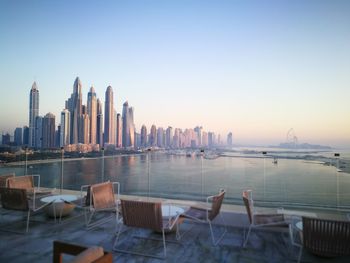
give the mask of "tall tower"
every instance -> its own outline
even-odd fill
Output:
[[[42,148],[54,148],[55,146],[55,116],[51,113],[49,113],[44,116],[42,124],[42,136],[43,140],[42,141]]]
[[[101,148],[103,145],[103,118],[102,103],[99,98],[98,100],[97,98],[97,126],[96,131],[97,129],[96,136],[96,140],[97,142],[100,146]]]
[[[97,102],[96,93],[93,87],[91,87],[87,98],[87,114],[89,115],[90,121],[90,143],[92,144],[96,144],[97,140],[96,135],[97,137]]]
[[[128,101],[127,101],[123,104],[122,117],[122,146],[125,147],[125,148],[129,146],[128,142],[129,134],[128,125],[129,127],[129,117]]]
[[[132,107],[130,107],[128,111],[128,115],[129,119],[128,123],[129,137],[129,147],[135,147],[136,140],[135,135],[134,115],[134,108]]]
[[[115,134],[114,129],[114,122],[115,124],[114,117],[114,108],[113,95],[113,91],[111,86],[108,86],[106,91],[105,94],[105,120],[104,125],[105,123],[104,136],[104,142],[107,143],[111,144],[115,144],[115,136],[112,135]]]
[[[157,140],[156,135],[157,137],[157,130],[155,125],[152,125],[151,128],[149,136],[149,144],[152,148],[152,146],[156,146]]]
[[[39,114],[39,89],[38,91],[36,82],[34,82],[30,91],[30,95],[29,112],[29,142],[28,140],[29,147],[35,147],[35,120],[36,118]]]
[[[164,146],[164,129],[161,127],[160,126],[157,130],[157,146],[161,148],[165,147]]]
[[[61,121],[60,140],[60,146],[62,147],[66,145],[70,144],[70,112],[66,109],[64,109],[61,113]]]
[[[173,128],[169,126],[166,130],[166,141],[165,145],[167,148],[171,148],[173,145]]]
[[[141,147],[146,147],[147,145],[147,129],[145,125],[142,125],[141,130]]]
[[[232,132],[229,132],[227,136],[227,146],[232,147],[233,141],[233,137]]]
[[[116,146],[117,148],[121,148],[122,146],[122,118],[120,114],[118,112],[117,116],[116,133]]]
[[[66,101],[66,107],[70,112],[71,122],[70,129],[70,137],[71,135],[70,141],[73,145],[79,143],[79,123],[80,117],[82,113],[82,91],[81,93],[82,85],[80,80],[78,76],[73,85],[73,93],[72,93],[70,98]]]

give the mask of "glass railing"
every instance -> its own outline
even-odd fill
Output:
[[[242,204],[241,194],[243,189],[253,189],[255,204],[259,206],[312,208],[336,210],[350,210],[350,174],[348,173],[350,160],[347,156],[334,157],[334,153],[303,157],[288,155],[259,153],[251,155],[227,155],[216,158],[208,158],[204,155],[177,155],[160,152],[147,152],[143,154],[106,156],[102,152],[100,157],[92,158],[69,159],[64,154],[62,159],[37,161],[22,161],[16,165],[0,167],[0,174],[14,172],[18,175],[29,174],[41,174],[41,186],[60,189],[63,176],[63,189],[79,190],[81,185],[92,184],[108,180],[120,182],[121,194],[188,200],[204,200],[206,196],[217,193],[220,188],[225,188],[227,192],[224,203],[233,204]]]

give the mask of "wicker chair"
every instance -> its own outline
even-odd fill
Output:
[[[221,188],[219,194],[212,196],[207,197],[207,208],[190,207],[190,209],[185,212],[185,213],[181,215],[183,217],[191,220],[195,222],[204,223],[210,224],[209,225],[210,231],[213,245],[216,246],[222,239],[226,233],[227,231],[226,225],[223,218],[220,213],[220,211],[225,194],[225,190]],[[215,240],[213,229],[212,222],[219,214],[224,230],[220,237]],[[211,208],[209,208],[210,206],[210,199],[211,201]]]
[[[260,214],[255,212],[253,199],[252,196],[252,191],[250,190],[245,190],[242,194],[243,201],[246,208],[249,221],[249,227],[248,232],[244,240],[243,247],[245,247],[249,239],[249,238],[252,228],[265,227],[271,227],[275,226],[282,227],[287,227],[288,223],[286,222],[283,214],[271,213],[273,214]]]
[[[294,237],[296,232],[295,224],[290,224],[291,234],[291,238],[292,244],[300,248],[300,251],[298,257],[298,262],[300,262],[302,256],[303,248],[315,255],[324,257],[350,256],[350,222],[339,221],[331,220],[327,220],[316,218],[302,217],[302,224],[301,243],[298,243]]]
[[[165,259],[166,257],[166,244],[165,233],[172,230],[177,227],[179,218],[179,214],[172,218],[163,218],[162,215],[161,202],[151,202],[128,200],[121,200],[121,204],[123,219],[123,224],[128,227],[137,228],[150,229],[160,233],[162,233],[163,249],[163,256],[159,256],[152,254],[141,253],[130,250],[127,250],[118,248],[119,244],[118,243],[120,235],[122,231],[122,226],[120,226],[118,230],[116,239],[113,246],[113,250],[118,252],[125,253],[133,254],[143,256]],[[134,236],[135,237],[160,241],[157,239]],[[167,242],[173,242],[178,243],[178,242],[168,240]]]
[[[31,214],[37,212],[43,208],[53,203],[42,203],[37,199],[30,198],[27,193],[27,189],[10,188],[6,188],[2,187],[0,189],[1,201],[2,209],[9,210],[22,211],[27,213],[26,228],[25,233],[27,233],[29,229],[29,220]],[[2,229],[3,230],[11,231],[8,228]],[[13,231],[11,232],[19,232],[17,231]]]
[[[11,174],[6,174],[0,175],[0,187],[7,187],[7,179],[13,177],[15,177],[15,174],[13,173],[9,173]]]
[[[28,195],[32,195],[34,199],[38,196],[43,197],[43,196],[51,194],[51,191],[46,191],[41,189],[40,186],[40,175],[27,175],[23,176],[17,176],[8,178],[6,183],[8,188],[26,189]],[[34,181],[38,182],[36,187]]]
[[[87,228],[92,228],[105,223],[115,218],[116,225],[119,221],[119,207],[118,209],[119,192],[120,186],[118,182],[105,182],[103,183],[95,184],[87,187],[87,194],[85,200],[85,204],[82,205],[85,206],[85,211],[90,213],[89,217],[85,213],[86,225]],[[94,220],[93,219],[97,212],[112,212],[111,216],[100,218],[102,219]],[[117,196],[115,196],[115,188],[117,188]]]
[[[76,256],[71,262],[78,263],[78,262],[85,263],[91,262],[98,263],[113,263],[113,257],[111,253],[104,251],[102,247],[92,247],[88,248],[80,245],[72,244],[67,243],[59,241],[54,241],[53,246],[54,246],[53,251],[53,262],[58,263],[67,262],[63,260],[63,254],[67,254],[71,255]]]

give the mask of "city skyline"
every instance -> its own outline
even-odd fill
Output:
[[[2,96],[0,111],[0,131],[13,133],[16,127],[28,125],[28,90],[36,81],[40,94],[39,116],[44,116],[51,111],[56,117],[56,125],[65,106],[64,102],[70,95],[73,81],[78,75],[82,81],[83,104],[87,106],[86,95],[92,85],[105,108],[103,95],[108,86],[113,87],[115,108],[118,113],[122,113],[123,102],[128,101],[135,109],[134,123],[138,133],[143,124],[150,130],[153,123],[157,127],[192,128],[199,126],[223,136],[233,132],[233,144],[266,145],[277,144],[284,141],[288,130],[293,127],[301,142],[328,145],[335,147],[350,147],[350,107],[348,101],[350,94],[349,84],[350,56],[350,17],[350,4],[346,1],[215,1],[155,1],[107,2],[103,4],[81,1],[71,3],[67,1],[51,2],[1,1],[0,6],[0,32],[3,40],[0,44]]]

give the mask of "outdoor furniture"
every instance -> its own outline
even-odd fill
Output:
[[[178,213],[173,217],[170,216],[166,218],[163,218],[162,213],[162,206],[161,202],[152,202],[129,200],[121,200],[121,204],[123,220],[123,224],[119,227],[116,239],[113,246],[113,250],[119,252],[163,259],[166,258],[166,244],[165,233],[171,231],[178,223],[179,218],[180,214]],[[145,239],[163,241],[163,256],[158,256],[155,254],[147,254],[131,250],[121,249],[118,244],[120,235],[123,225],[127,226],[128,227],[137,228],[150,229],[157,232],[162,233],[162,240],[158,239],[135,236],[136,237]],[[173,242],[177,243],[179,242],[171,241],[167,240],[167,242]],[[119,243],[125,244],[127,241]]]
[[[342,221],[328,220],[316,218],[302,217],[302,232],[299,225],[298,230],[296,224],[290,224],[290,235],[292,244],[300,248],[298,258],[298,262],[300,262],[302,256],[303,248],[315,255],[323,257],[350,256],[350,222],[346,221]],[[301,242],[297,241],[295,233],[299,233]]]
[[[26,189],[28,195],[33,195],[33,198],[36,198],[37,195],[44,196],[42,195],[47,195],[51,194],[51,191],[47,191],[40,189],[40,175],[27,175],[23,176],[17,176],[11,177],[7,179],[7,187],[9,188]],[[34,181],[38,182],[36,187]],[[36,180],[33,178],[37,178]]]
[[[43,208],[51,204],[51,203],[42,204],[38,199],[30,199],[27,194],[27,189],[10,188],[6,188],[2,187],[0,189],[1,201],[2,209],[9,210],[18,211],[22,211],[27,213],[26,226],[26,234],[29,229],[29,220],[31,214],[37,212]],[[5,231],[10,229],[6,228]]]
[[[189,219],[195,222],[210,224],[209,225],[213,245],[216,246],[223,238],[227,231],[226,225],[223,218],[220,213],[220,211],[225,194],[225,190],[220,188],[219,194],[212,196],[207,197],[206,202],[208,207],[204,208],[192,207],[183,214],[182,213],[182,217]],[[214,235],[213,229],[212,222],[219,214],[224,230],[220,237],[215,240]],[[211,200],[211,206],[209,205]]]
[[[87,194],[85,199],[85,203],[82,204],[86,211],[85,216],[86,228],[92,228],[107,222],[115,218],[115,223],[117,224],[119,220],[119,211],[118,207],[119,193],[120,186],[118,182],[103,182],[105,183],[94,184],[87,187]],[[107,217],[101,217],[103,218],[93,220],[95,215],[100,212],[112,212],[112,215]],[[117,187],[117,196],[115,196],[115,187]],[[91,213],[88,218],[87,213]]]
[[[85,247],[80,245],[72,244],[67,243],[59,241],[54,241],[53,246],[53,263],[63,263],[63,254],[67,254],[75,256],[71,262],[72,263],[92,263],[90,262],[99,263],[113,263],[113,257],[111,253],[104,251],[102,247]]]
[[[7,187],[7,179],[13,177],[15,177],[15,173],[11,173],[9,174],[4,174],[0,175],[0,187]]]
[[[78,200],[77,196],[68,194],[61,194],[57,195],[51,195],[41,198],[40,201],[44,203],[53,203],[50,205],[45,207],[44,209],[47,215],[51,217],[55,217],[58,216],[61,223],[61,218],[70,214],[75,207],[75,206],[76,205],[71,202]]]
[[[286,222],[283,214],[271,213],[273,214],[260,214],[255,211],[254,206],[254,202],[252,196],[252,191],[250,190],[245,190],[242,194],[243,201],[246,208],[249,221],[249,229],[247,234],[244,240],[243,247],[245,247],[249,239],[249,238],[252,228],[265,227],[274,227],[279,226],[279,227],[283,226],[287,227],[288,226],[287,222]]]

